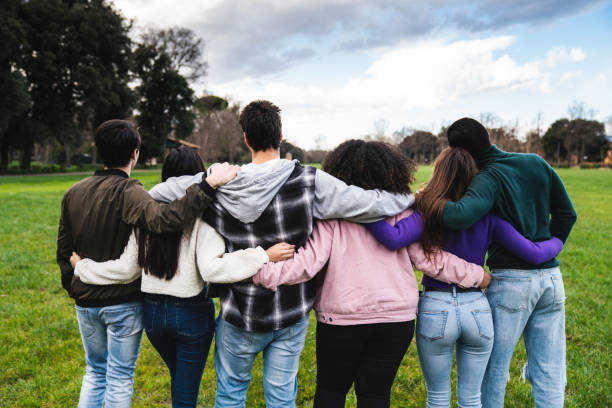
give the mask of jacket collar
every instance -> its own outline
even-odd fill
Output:
[[[112,168],[110,169],[99,170],[95,171],[94,176],[112,176],[112,175],[121,177],[125,178],[129,178],[128,174],[121,170]]]

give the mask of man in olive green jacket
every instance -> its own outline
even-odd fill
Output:
[[[134,227],[142,228],[156,233],[181,231],[193,222],[213,200],[216,188],[235,177],[239,167],[226,165],[216,166],[213,173],[199,184],[190,187],[186,196],[169,204],[160,204],[153,200],[139,181],[128,178],[138,159],[140,144],[140,136],[131,121],[112,120],[104,123],[95,131],[96,146],[105,165],[104,169],[72,186],[63,198],[57,245],[57,261],[60,266],[62,285],[76,302],[77,317],[85,351],[86,370],[81,389],[79,407],[130,406],[134,371],[142,334],[142,306],[139,279],[131,283],[101,286],[84,284],[75,275],[69,259],[73,251],[99,262],[119,258]]]

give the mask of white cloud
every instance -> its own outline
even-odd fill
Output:
[[[561,46],[555,47],[548,51],[546,61],[546,63],[549,67],[553,67],[563,62],[579,62],[585,60],[587,57],[587,53],[580,48],[572,48],[568,51],[567,47],[565,45]]]
[[[548,74],[542,71],[541,61],[518,63],[507,54],[497,55],[513,43],[514,38],[509,35],[484,39],[451,42],[431,41],[404,45],[383,54],[372,63],[364,74],[334,86],[296,86],[291,78],[269,81],[247,78],[213,87],[212,91],[218,94],[229,94],[244,104],[255,99],[269,99],[278,104],[284,111],[283,122],[288,136],[299,139],[301,146],[310,147],[313,136],[324,133],[333,144],[347,138],[361,136],[376,118],[407,116],[414,109],[433,109],[451,105],[459,98],[492,90],[510,90],[520,88],[529,88],[541,92],[550,92]]]
[[[582,70],[580,70],[576,71],[564,72],[561,76],[560,82],[562,83],[566,83],[575,78],[580,77],[584,74]]]

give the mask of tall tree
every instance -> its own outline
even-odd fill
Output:
[[[140,44],[136,50],[134,56],[136,67],[136,72],[140,80],[140,84],[137,88],[139,100],[138,109],[140,113],[138,119],[142,140],[141,155],[144,161],[154,157],[162,157],[166,138],[173,133],[181,139],[187,136],[193,131],[195,115],[191,109],[193,102],[193,92],[185,78],[172,68],[170,56],[164,52],[160,52],[153,47]]]
[[[32,0],[19,2],[18,17],[22,23],[26,34],[24,56],[19,68],[25,74],[32,103],[27,116],[27,124],[19,123],[11,130],[19,135],[22,168],[28,169],[35,142],[53,138],[62,145],[69,147],[79,143],[83,130],[91,128],[95,122],[105,119],[112,115],[127,114],[131,101],[127,72],[129,65],[130,51],[129,26],[118,12],[104,0]]]
[[[604,124],[593,120],[577,119],[569,120],[564,118],[556,121],[551,125],[542,138],[542,147],[547,158],[557,162],[566,161],[572,159],[579,163],[584,160],[593,161],[601,161],[607,149],[608,144],[605,138]]]
[[[30,105],[30,98],[27,92],[27,84],[25,76],[19,69],[23,56],[23,51],[27,46],[25,42],[25,31],[17,15],[19,0],[6,0],[0,10],[0,50],[0,89],[2,90],[0,98],[0,172],[6,172],[8,168],[10,151],[16,144],[16,139],[9,131],[10,123],[26,113]]]
[[[432,163],[441,150],[441,146],[440,139],[428,131],[416,130],[405,137],[399,145],[399,148],[411,159],[421,163]]]
[[[135,71],[139,84],[136,88],[139,100],[138,109],[140,113],[138,117],[143,143],[141,153],[144,160],[162,155],[166,138],[172,134],[184,139],[194,130],[196,114],[193,109],[194,93],[188,82],[196,80],[206,74],[206,64],[203,60],[203,41],[195,36],[191,30],[180,28],[172,28],[167,30],[159,30],[151,29],[142,34],[140,43],[134,53]]]

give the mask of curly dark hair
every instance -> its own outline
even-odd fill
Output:
[[[269,101],[261,100],[257,100],[248,104],[242,111],[239,117],[239,121],[248,143],[251,148],[256,151],[263,151],[270,148],[279,149],[282,136],[280,112],[280,108]]]
[[[398,148],[381,142],[358,140],[349,140],[341,144],[326,156],[322,166],[323,170],[350,185],[354,185],[367,189],[378,189],[400,193],[411,193],[410,185],[413,181],[416,167],[413,161],[407,158]]]

